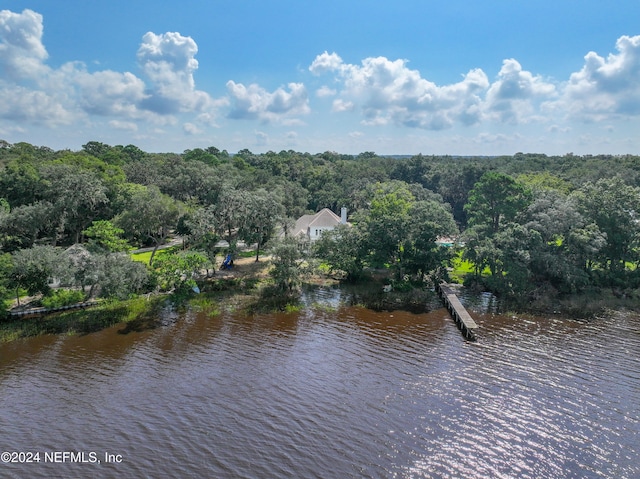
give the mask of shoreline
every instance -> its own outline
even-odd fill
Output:
[[[303,307],[296,299],[281,298],[268,293],[268,260],[265,256],[259,263],[252,258],[238,258],[233,270],[218,271],[203,282],[200,294],[184,293],[166,293],[148,294],[125,300],[99,302],[86,309],[72,309],[43,316],[6,318],[0,322],[0,344],[47,334],[90,334],[117,324],[124,324],[123,333],[154,328],[160,324],[157,315],[169,300],[176,309],[189,308],[212,315],[219,315],[221,309],[243,311],[247,314],[259,314],[277,311],[298,310]],[[353,301],[375,311],[403,310],[420,314],[442,307],[436,293],[426,284],[420,286],[407,284],[391,292],[383,292],[383,285],[389,281],[377,271],[365,281],[353,285],[342,283],[337,279],[321,274],[312,275],[303,282],[303,288],[342,287],[352,290]],[[576,320],[588,320],[599,316],[606,311],[640,311],[640,305],[635,298],[617,298],[609,292],[591,292],[559,298],[542,297],[525,305],[499,298],[500,307],[496,314],[523,314],[537,316],[552,316]],[[459,285],[463,290],[472,295],[482,292]]]

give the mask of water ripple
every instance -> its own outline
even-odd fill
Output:
[[[506,317],[493,314],[475,315],[481,327],[475,344],[464,341],[444,309],[425,314],[374,311],[344,305],[338,296],[318,292],[312,302],[327,300],[328,307],[301,312],[247,317],[229,313],[213,318],[188,311],[183,318],[170,317],[160,329],[121,335],[118,327],[83,337],[39,338],[6,348],[0,356],[2,450],[106,450],[124,455],[124,464],[89,468],[75,463],[64,470],[67,477],[159,477],[255,477],[536,478],[545,477],[630,479],[639,476],[640,393],[640,317],[621,313],[587,323],[550,318]],[[12,465],[3,466],[2,477],[59,477],[62,464]]]

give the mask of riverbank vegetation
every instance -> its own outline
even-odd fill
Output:
[[[314,154],[286,151],[256,154],[244,149],[233,155],[213,147],[176,153],[147,153],[134,146],[112,146],[91,140],[79,151],[55,151],[44,146],[0,141],[0,296],[5,308],[24,306],[25,297],[53,306],[76,300],[133,301],[142,294],[192,295],[216,286],[218,280],[238,281],[222,265],[229,267],[245,253],[253,261],[270,265],[253,282],[243,279],[266,304],[293,304],[303,278],[322,272],[340,281],[355,282],[381,274],[388,289],[421,288],[435,280],[455,281],[496,294],[513,307],[541,311],[592,311],[616,301],[627,307],[635,307],[640,288],[640,156],[522,154],[494,157],[411,156],[393,157],[367,152],[354,156],[328,152]],[[347,207],[350,223],[325,232],[317,242],[293,237],[293,225],[298,217],[327,207],[334,211]],[[55,316],[50,322],[101,314],[97,309]],[[162,249],[174,237],[182,238],[172,248]]]

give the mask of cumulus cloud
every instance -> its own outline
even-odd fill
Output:
[[[189,122],[188,122],[184,124],[183,125],[183,132],[188,135],[196,135],[202,133],[202,131],[198,126],[193,123]]]
[[[316,91],[316,96],[320,98],[322,98],[334,96],[337,94],[337,91],[325,85],[320,88]]]
[[[176,32],[170,32],[158,35],[149,31],[144,36],[137,54],[138,62],[152,84],[148,97],[143,101],[143,105],[153,111],[162,114],[171,114],[188,111],[203,111],[212,106],[213,102],[207,93],[196,89],[193,74],[198,69],[198,61],[194,58],[198,50],[196,42],[192,38],[183,36]]]
[[[590,52],[584,57],[585,63],[581,70],[572,74],[564,90],[563,98],[556,104],[551,106],[567,111],[571,117],[587,120],[602,120],[612,116],[634,116],[640,114],[640,35],[631,37],[627,36],[620,37],[616,43],[617,54],[609,54],[607,58],[602,57],[594,52]]]
[[[90,73],[82,67],[69,71],[65,78],[73,78],[73,83],[77,88],[79,105],[88,113],[106,116],[110,115],[136,118],[138,108],[141,102],[146,98],[144,82],[129,72],[121,73],[108,70]]]
[[[129,72],[104,71],[90,72],[83,63],[71,61],[56,69],[50,68],[45,62],[49,56],[42,42],[43,16],[31,10],[24,10],[21,14],[3,10],[0,14],[0,96],[0,118],[50,125],[65,124],[92,115],[114,117],[117,125],[130,125],[131,121],[144,120],[159,124],[176,123],[172,115],[184,113],[213,117],[217,108],[229,102],[225,99],[215,101],[207,93],[196,89],[193,75],[199,65],[195,57],[197,46],[194,40],[174,32],[158,35],[151,32],[144,35],[137,54],[139,64],[148,82]]]
[[[556,86],[545,81],[540,76],[535,76],[530,72],[523,70],[519,62],[514,59],[503,60],[503,65],[498,75],[498,79],[489,87],[486,96],[486,104],[487,110],[496,115],[500,121],[517,123],[522,122],[525,118],[534,115],[536,105],[541,100],[550,100],[556,93]]]
[[[355,107],[354,103],[350,101],[347,101],[343,99],[337,99],[333,101],[332,106],[332,111],[337,112],[352,111]]]
[[[0,83],[0,118],[7,118],[16,121],[23,121],[50,126],[55,126],[59,124],[67,124],[71,123],[74,117],[73,113],[66,109],[61,99],[38,90],[33,90],[20,86],[2,86]]]
[[[409,69],[406,60],[399,59],[392,61],[384,57],[372,57],[364,59],[360,65],[346,64],[337,53],[324,52],[316,57],[308,69],[314,74],[319,75],[333,72],[342,83],[344,87],[340,93],[341,97],[333,102],[333,111],[345,111],[357,107],[361,108],[365,124],[374,125],[393,123],[398,125],[428,129],[440,129],[450,127],[456,122],[471,124],[478,122],[480,118],[481,93],[490,85],[486,76],[480,69],[469,71],[460,82],[440,87],[422,77],[418,71]]]
[[[324,53],[317,56],[312,63],[308,69],[315,75],[320,75],[338,70],[339,70],[345,66],[341,57],[334,52],[330,54],[326,50]]]
[[[43,89],[42,85],[50,75],[51,71],[44,63],[48,56],[42,41],[43,28],[41,15],[31,10],[26,9],[21,13],[15,13],[8,10],[0,10],[0,118],[51,126],[70,123],[73,116],[73,107],[69,105],[63,89]]]
[[[4,74],[10,78],[16,79],[27,78],[33,78],[43,73],[46,68],[43,63],[47,59],[48,54],[42,42],[43,26],[41,15],[26,8],[22,13],[15,13],[8,10],[0,10],[0,67]]]
[[[112,120],[107,124],[113,128],[115,129],[134,132],[138,130],[138,127],[136,123],[117,120]]]
[[[516,59],[505,59],[496,78],[492,82],[481,69],[471,69],[459,82],[446,85],[437,85],[425,78],[417,71],[409,68],[406,59],[390,60],[384,57],[365,58],[359,65],[346,63],[338,54],[325,52],[317,56],[308,68],[313,75],[331,75],[340,87],[332,104],[332,112],[359,110],[362,115],[362,123],[368,125],[382,125],[392,123],[398,125],[433,130],[448,128],[456,124],[471,125],[483,122],[512,123],[526,123],[534,121],[556,123],[562,115],[569,120],[602,121],[623,117],[640,115],[640,36],[621,36],[616,43],[616,53],[603,57],[594,52],[585,55],[585,63],[580,71],[571,74],[567,82],[553,82],[524,69]]]
[[[271,93],[256,84],[250,84],[248,87],[241,83],[236,83],[231,80],[226,83],[229,94],[233,100],[233,108],[227,116],[232,119],[247,119],[289,124],[299,121],[296,117],[308,114],[310,110],[308,103],[308,97],[306,89],[302,83],[291,83],[287,84],[288,91],[282,86]]]

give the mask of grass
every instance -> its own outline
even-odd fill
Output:
[[[151,257],[152,251],[148,251],[140,253],[130,253],[130,256],[133,261],[141,262],[145,264],[149,264],[149,261]],[[161,249],[157,250],[156,255],[155,253],[154,260],[164,255],[175,252],[181,250],[181,245],[177,245],[169,248]]]
[[[216,301],[209,297],[204,295],[199,295],[195,297],[188,300],[189,305],[193,310],[197,312],[201,312],[205,314],[209,317],[213,317],[217,316],[221,314],[221,312]]]
[[[453,257],[452,262],[453,270],[449,274],[452,281],[458,283],[462,284],[466,275],[471,274],[475,271],[474,265],[470,262],[462,259],[462,250]]]
[[[94,307],[84,310],[74,310],[42,317],[28,318],[20,318],[0,322],[0,343],[12,341],[18,339],[46,334],[86,334],[103,329],[118,323],[130,323],[135,321],[146,320],[155,316],[161,305],[165,301],[165,297],[155,297],[148,299],[144,297],[139,297],[134,299],[116,302],[106,302]]]
[[[467,275],[475,273],[475,266],[469,261],[462,259],[463,251],[459,250],[452,259],[451,263],[452,263],[453,270],[448,273],[452,281],[456,283],[463,284],[464,279]],[[487,266],[482,272],[482,276],[490,275],[490,269]]]

